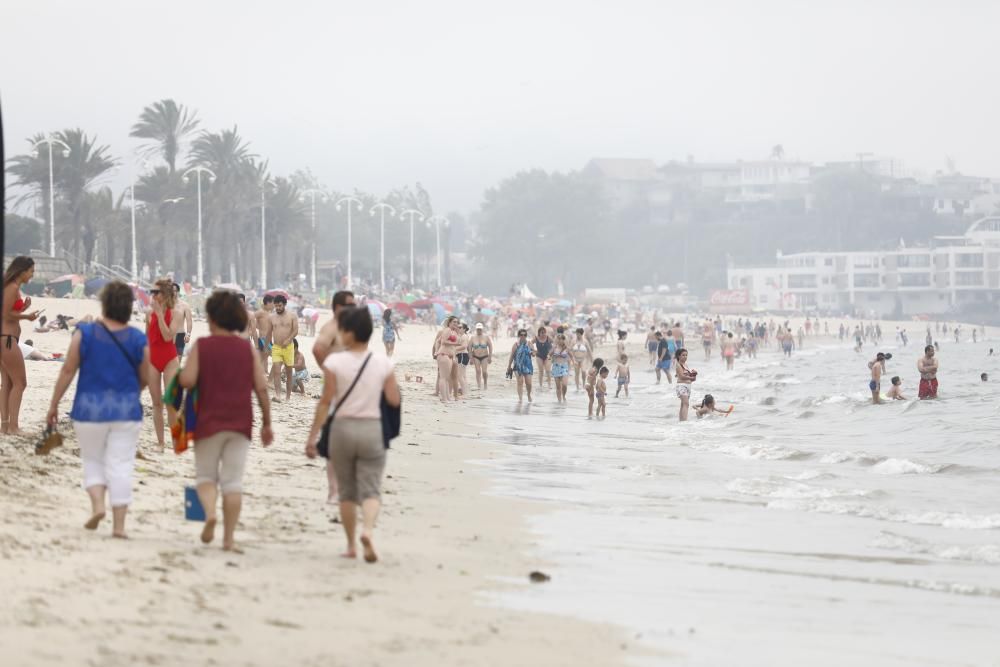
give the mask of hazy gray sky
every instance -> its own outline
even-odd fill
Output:
[[[592,157],[649,157],[661,162],[691,154],[700,160],[764,158],[773,144],[782,143],[789,159],[849,159],[859,150],[898,157],[906,167],[934,171],[951,155],[961,172],[1000,176],[1000,153],[997,149],[1000,66],[996,45],[1000,1],[839,1],[504,1],[345,2],[193,0],[1,0],[0,15],[0,80],[8,153],[22,151],[30,133],[78,125],[124,155],[135,146],[126,134],[144,104],[169,96],[197,110],[204,128],[215,130],[235,125],[279,175],[307,166],[330,188],[381,191],[406,183],[423,182],[440,210],[476,208],[484,188],[522,168],[575,169]]]

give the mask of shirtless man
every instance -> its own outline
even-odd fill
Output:
[[[657,359],[657,354],[658,340],[656,336],[657,331],[655,326],[652,326],[646,336],[645,343],[649,356],[649,365],[655,366]]]
[[[885,370],[885,366],[886,354],[879,352],[874,361],[869,363],[869,367],[871,372],[871,379],[869,383],[869,388],[872,394],[872,404],[881,404],[882,402],[880,395],[880,385],[881,377]]]
[[[684,342],[684,331],[682,326],[679,321],[674,324],[672,330],[673,338],[676,345],[678,349],[685,347]]]
[[[917,368],[921,378],[919,383],[918,396],[920,400],[937,398],[938,384],[936,376],[939,366],[937,359],[935,357],[935,348],[931,345],[926,345],[924,352],[924,356],[919,359],[917,363]]]
[[[183,315],[183,323],[180,330],[175,337],[175,344],[179,357],[183,357],[185,348],[190,341],[193,328],[193,315],[190,306],[185,302],[181,300],[181,289],[179,284],[173,283],[174,290],[176,295],[176,307],[179,313]]]
[[[711,351],[713,340],[715,337],[715,331],[712,322],[707,319],[702,328],[702,343],[705,354],[705,359],[709,360],[711,356]]]
[[[246,296],[242,292],[237,295],[247,311],[247,327],[242,333],[243,337],[249,340],[252,347],[256,347],[257,343],[257,330],[255,314],[246,306]]]
[[[270,341],[271,337],[271,323],[270,316],[273,309],[274,296],[265,295],[262,300],[262,306],[253,314],[256,332],[256,345],[265,373],[268,369],[268,361],[271,355]]]
[[[271,376],[275,393],[275,402],[280,402],[280,385],[283,372],[285,368],[289,369],[285,397],[286,401],[290,399],[292,386],[291,376],[295,363],[295,350],[293,341],[298,333],[298,318],[286,309],[287,299],[281,294],[274,297],[274,311],[270,316],[271,329],[270,336],[272,359]]]
[[[334,316],[330,321],[323,325],[317,335],[313,348],[313,355],[317,363],[321,368],[329,354],[341,351],[345,348],[339,344],[337,321],[336,316],[343,308],[355,306],[355,297],[352,291],[340,290],[333,295],[331,306]]]
[[[328,355],[334,352],[342,351],[344,347],[340,344],[336,316],[343,308],[355,306],[355,297],[352,291],[342,290],[335,293],[332,298],[331,306],[334,316],[330,321],[323,325],[317,335],[312,351],[317,364],[322,367]],[[336,504],[338,500],[338,488],[335,471],[332,459],[327,459],[328,503]]]

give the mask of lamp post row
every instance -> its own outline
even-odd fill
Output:
[[[197,283],[200,288],[204,285],[203,217],[201,176],[206,174],[211,184],[218,178],[211,169],[199,165],[189,169],[181,175],[185,183],[189,183],[191,175],[195,173],[197,181]],[[60,145],[64,157],[70,154],[70,147],[50,134],[35,144],[35,155],[40,144],[48,144],[49,155],[50,197],[49,207],[50,223],[50,254],[55,257],[54,210],[54,199],[52,150],[53,144]],[[335,202],[335,209],[340,212],[346,204],[348,228],[347,251],[347,289],[353,288],[352,255],[352,210],[363,211],[363,202],[354,196],[345,196]],[[312,236],[311,242],[310,281],[311,289],[316,290],[316,196],[326,202],[327,196],[316,188],[309,188],[302,193],[300,200],[309,198]],[[396,209],[388,203],[379,202],[369,210],[372,217],[378,213],[380,217],[380,288],[385,291],[385,247],[384,224],[387,210],[390,218],[396,217]],[[131,205],[131,271],[133,282],[138,280],[135,208],[135,176],[133,172],[129,186]],[[409,259],[409,276],[411,285],[415,283],[414,264],[414,222],[425,220],[425,216],[415,208],[399,212],[399,219],[408,218],[410,228]],[[266,181],[261,184],[261,286],[267,286],[266,242]],[[438,288],[442,285],[441,272],[440,226],[449,226],[448,218],[436,215],[426,219],[429,227],[433,221],[436,232],[436,271]]]

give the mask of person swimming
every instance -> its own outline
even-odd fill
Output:
[[[699,419],[706,416],[712,416],[716,413],[722,414],[728,416],[732,411],[732,406],[727,410],[721,410],[715,407],[715,398],[710,394],[706,394],[701,403],[697,406],[695,408],[696,415]]]

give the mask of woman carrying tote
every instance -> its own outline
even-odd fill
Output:
[[[390,406],[399,407],[401,398],[392,363],[388,358],[374,355],[367,349],[373,330],[373,324],[368,308],[351,307],[341,310],[337,316],[340,340],[346,349],[328,356],[323,365],[325,381],[323,395],[318,403],[306,447],[306,454],[310,459],[318,456],[317,441],[324,422],[331,414],[335,415],[329,431],[329,455],[334,464],[339,488],[340,514],[347,540],[346,558],[357,558],[356,538],[357,506],[361,506],[363,526],[360,538],[366,562],[373,563],[378,560],[373,541],[373,531],[380,508],[380,489],[386,461],[386,453],[381,420],[381,403],[383,396]]]
[[[247,329],[248,317],[245,307],[234,292],[220,290],[211,295],[205,305],[211,335],[196,340],[179,377],[180,385],[189,389],[198,386],[198,406],[194,453],[198,497],[205,510],[206,519],[200,540],[207,545],[213,541],[217,518],[218,493],[221,489],[224,527],[223,550],[239,552],[234,542],[234,533],[240,514],[242,502],[242,482],[247,454],[251,443],[253,420],[252,394],[256,394],[262,413],[261,439],[265,448],[273,442],[270,405],[267,382],[259,356],[241,333]]]
[[[94,322],[79,324],[72,337],[68,352],[54,388],[46,420],[52,429],[58,424],[58,405],[79,369],[79,377],[71,416],[79,443],[84,477],[83,485],[91,500],[91,517],[84,525],[89,530],[96,529],[106,514],[105,496],[110,501],[113,518],[113,537],[125,538],[125,518],[132,499],[132,476],[143,415],[140,397],[148,376],[145,370],[150,359],[146,336],[128,324],[132,314],[133,292],[124,282],[114,281],[104,287],[100,295],[103,317]]]

